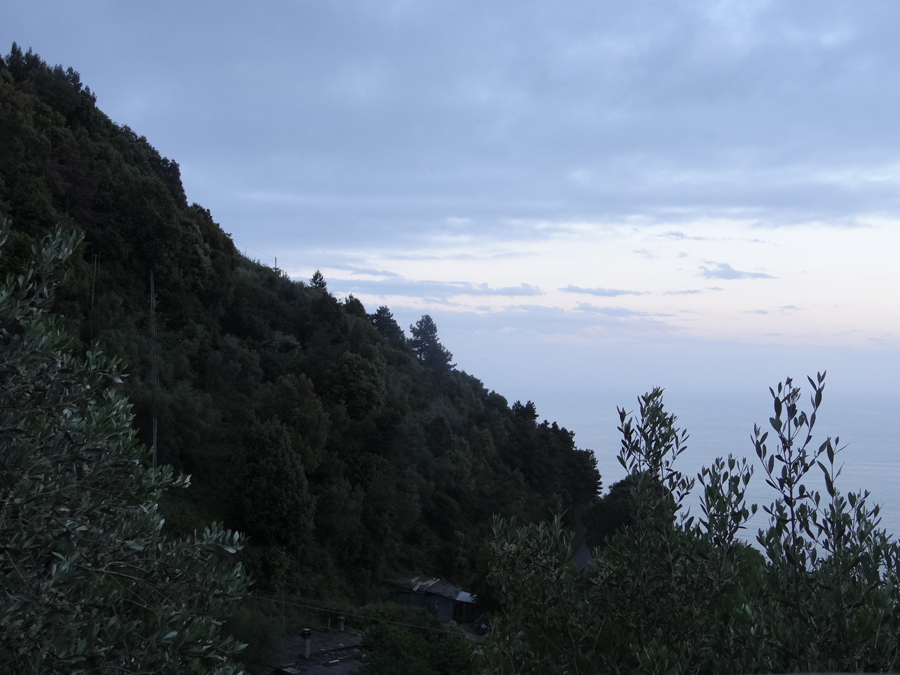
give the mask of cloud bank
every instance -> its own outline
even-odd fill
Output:
[[[764,273],[740,271],[734,269],[729,265],[725,263],[717,263],[715,268],[709,268],[705,266],[700,266],[701,274],[704,278],[711,279],[731,280],[740,279],[770,279],[775,278],[770,275]]]

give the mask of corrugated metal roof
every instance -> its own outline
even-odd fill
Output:
[[[424,593],[436,595],[453,600],[459,600],[463,602],[474,602],[471,595],[463,591],[461,587],[438,578],[424,577],[416,576],[409,580],[405,580],[399,585],[414,592]],[[468,600],[460,600],[461,595],[467,596]]]
[[[476,604],[477,601],[475,597],[469,593],[462,590],[458,595],[456,599],[457,601],[467,603]]]
[[[458,594],[462,591],[461,587],[455,585],[445,581],[439,580],[428,588],[427,592],[433,594],[453,600],[457,598]]]
[[[430,578],[420,577],[416,576],[406,584],[415,592],[424,592],[430,589],[436,583],[440,582],[440,578]]]

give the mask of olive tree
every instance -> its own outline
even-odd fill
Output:
[[[753,470],[746,460],[720,459],[700,472],[700,517],[696,520],[679,511],[679,506],[696,483],[673,467],[687,439],[663,407],[661,389],[641,397],[637,419],[620,410],[623,439],[620,461],[629,472],[627,495],[629,518],[595,553],[593,564],[580,575],[571,561],[573,539],[563,531],[561,521],[527,527],[496,521],[491,549],[491,581],[503,608],[486,651],[490,673],[549,672],[614,672],[682,673],[896,671],[900,657],[900,548],[879,525],[879,511],[866,492],[842,494],[837,488],[839,439],[813,443],[813,433],[823,395],[825,377],[809,378],[812,389],[809,413],[800,408],[801,391],[789,378],[772,390],[771,434],[755,428],[752,441],[766,480],[777,498],[762,508],[770,521],[758,533],[756,551],[737,536],[757,507],[744,501]],[[815,488],[815,477],[824,482],[824,492]]]
[[[120,363],[95,349],[77,356],[59,317],[50,312],[54,289],[66,276],[59,273],[79,242],[76,236],[58,230],[33,249],[33,261],[23,273],[0,282],[0,598],[0,662],[8,673],[236,673],[231,657],[242,647],[219,631],[230,604],[242,597],[246,584],[241,567],[232,556],[240,547],[239,536],[214,524],[190,537],[175,539],[166,536],[163,519],[157,507],[163,489],[188,487],[188,476],[175,477],[169,467],[151,468],[147,451],[136,439],[130,406],[116,386],[123,376]],[[9,224],[0,221],[0,252]]]

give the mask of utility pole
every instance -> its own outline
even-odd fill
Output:
[[[157,468],[158,455],[157,436],[157,424],[158,420],[156,404],[156,399],[158,395],[159,378],[158,369],[156,325],[155,312],[155,295],[154,274],[151,268],[150,277],[150,321],[151,343],[151,382],[153,387],[152,400],[152,453],[153,469]]]
[[[96,281],[98,261],[98,254],[94,250],[93,257],[91,294],[90,325],[90,338],[92,344],[93,342],[94,335],[95,305],[95,297]],[[99,324],[98,326],[98,335],[99,333]]]

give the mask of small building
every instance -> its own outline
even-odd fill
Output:
[[[458,586],[438,578],[416,576],[411,579],[405,579],[399,582],[392,599],[399,604],[424,608],[443,622],[471,623],[478,615],[477,598]]]

